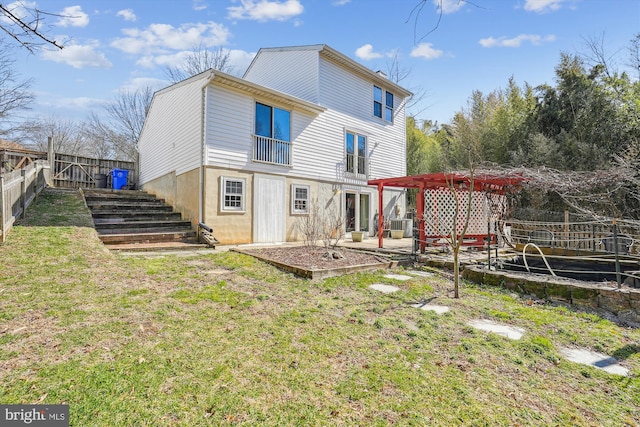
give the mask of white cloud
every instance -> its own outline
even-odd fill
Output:
[[[542,13],[559,10],[562,4],[567,0],[526,0],[524,8],[526,11],[530,11],[538,13]]]
[[[234,19],[242,19],[255,20],[261,22],[265,22],[270,20],[285,21],[295,16],[302,14],[304,9],[299,0],[271,1],[265,0],[261,0],[257,2],[253,0],[240,0],[241,6],[232,6],[227,8],[229,18]]]
[[[122,16],[125,21],[129,21],[134,22],[137,18],[135,14],[132,9],[125,9],[118,11],[115,16]]]
[[[171,54],[163,54],[152,56],[151,55],[140,58],[136,63],[136,65],[146,68],[154,68],[158,66],[165,67],[167,66],[174,67],[181,65],[193,52],[190,50],[186,50]],[[256,54],[240,50],[228,50],[224,49],[224,52],[229,54],[229,63],[232,68],[230,74],[237,75],[242,75],[248,67]]]
[[[5,5],[6,9],[18,18],[22,20],[28,20],[30,14],[29,10],[36,9],[36,2],[20,1],[15,1]],[[0,17],[0,22],[7,23],[13,23],[13,21],[8,18],[3,14]]]
[[[117,93],[126,92],[130,92],[130,93],[150,87],[154,91],[162,89],[170,84],[168,81],[161,79],[146,77],[136,77],[129,80],[122,85],[116,90],[113,92]]]
[[[456,12],[462,8],[465,5],[466,1],[462,0],[433,0],[434,5],[436,5],[437,11],[439,14],[441,10],[443,14],[448,14]]]
[[[422,43],[417,46],[411,51],[410,56],[413,57],[421,58],[429,60],[438,58],[442,56],[444,52],[441,50],[435,49],[431,43]]]
[[[541,44],[554,41],[557,38],[553,35],[550,35],[543,37],[539,35],[529,34],[521,34],[513,38],[499,37],[500,38],[488,37],[479,41],[480,45],[487,48],[496,47],[520,47],[523,43],[528,41],[533,45],[541,45]]]
[[[157,66],[168,66],[175,67],[183,63],[186,59],[192,52],[187,50],[174,53],[170,54],[148,55],[141,57],[137,62],[136,60],[136,65],[140,66],[144,68],[154,68]]]
[[[178,28],[168,24],[152,24],[145,29],[130,28],[121,30],[128,37],[118,38],[112,42],[111,46],[131,54],[138,54],[144,52],[162,52],[168,49],[173,50],[182,50],[191,49],[198,44],[206,47],[217,46],[225,44],[230,34],[229,30],[224,26],[213,22],[206,23],[184,24]]]
[[[107,102],[102,99],[86,97],[77,97],[75,98],[57,98],[51,101],[40,102],[40,105],[57,108],[72,109],[83,111],[85,112],[89,110],[101,107]]]
[[[195,11],[199,11],[207,9],[208,5],[206,4],[204,0],[193,0],[193,6],[192,6]]]
[[[233,68],[231,74],[237,75],[239,76],[243,75],[246,70],[257,53],[253,52],[248,52],[241,50],[229,50],[229,57],[230,63]]]
[[[384,56],[383,54],[374,52],[372,44],[366,44],[356,49],[355,53],[356,57],[357,57],[363,60],[371,60],[380,58]]]
[[[71,6],[64,8],[60,13],[59,11],[60,18],[55,24],[64,27],[72,26],[75,27],[86,27],[89,23],[89,15],[82,11],[81,6],[77,5],[75,6]]]
[[[78,69],[87,67],[106,68],[110,68],[112,64],[103,53],[96,51],[100,44],[96,41],[91,41],[86,45],[76,44],[68,44],[61,50],[43,50],[41,55],[42,59],[60,63],[64,63]]]
[[[333,3],[333,5],[338,6],[342,6],[351,2],[351,0],[334,0]]]

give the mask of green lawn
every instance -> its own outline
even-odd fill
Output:
[[[10,232],[7,243],[0,247],[0,403],[68,403],[72,426],[326,425],[426,425],[609,426],[640,425],[640,330],[618,326],[597,316],[550,305],[532,304],[506,292],[464,284],[460,301],[449,297],[452,285],[445,277],[417,277],[405,283],[383,278],[383,271],[349,275],[317,282],[299,279],[247,256],[229,252],[203,256],[128,257],[108,252],[98,240],[84,205],[77,196],[44,194],[29,211],[27,219]],[[632,377],[622,377],[566,361],[559,355],[559,346],[578,346],[617,356],[632,373]],[[527,331],[522,340],[514,341],[465,326],[467,321],[482,318],[522,327]],[[411,307],[410,303],[433,297],[433,303],[448,305],[452,311],[441,316]],[[395,284],[402,291],[388,296],[368,289],[371,283]]]

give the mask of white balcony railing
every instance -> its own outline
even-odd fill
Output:
[[[254,161],[287,166],[291,166],[291,142],[255,135],[253,137],[253,159]]]
[[[366,157],[360,156],[356,156],[352,154],[346,154],[346,173],[351,174],[355,176],[367,178],[368,176],[367,160]]]

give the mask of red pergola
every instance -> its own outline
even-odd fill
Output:
[[[456,172],[441,172],[435,173],[389,178],[384,178],[369,180],[367,184],[377,186],[378,190],[378,238],[379,248],[383,247],[384,214],[383,209],[383,187],[410,188],[420,189],[416,207],[419,216],[418,221],[423,220],[424,210],[424,194],[426,190],[442,188],[452,188],[469,190],[471,185],[471,179],[469,175]],[[473,191],[489,192],[493,194],[504,194],[517,188],[526,179],[519,175],[514,176],[486,173],[479,173],[473,176]],[[424,227],[420,225],[420,251],[424,250],[425,242],[425,232]]]

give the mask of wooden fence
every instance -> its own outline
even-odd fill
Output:
[[[127,170],[127,186],[134,187],[137,180],[136,162],[94,158],[67,154],[20,149],[0,149],[0,174],[14,171],[25,167],[38,160],[49,160],[49,165],[54,164],[51,169],[52,179],[52,185],[56,187],[73,188],[94,188],[104,184],[104,177],[108,178],[106,184],[110,188],[111,178],[111,172],[115,169]]]
[[[16,219],[23,217],[27,208],[35,198],[47,185],[47,177],[50,168],[46,161],[39,160],[31,163],[22,169],[18,169],[8,173],[0,174],[0,243],[4,243],[6,239],[6,235],[13,225]]]
[[[99,187],[102,183],[102,179],[106,177],[108,181],[111,177],[111,172],[115,169],[127,170],[127,186],[133,187],[135,185],[137,172],[134,162],[92,158],[80,156],[56,153],[52,175],[53,184],[55,187],[78,188],[92,188]],[[109,186],[109,181],[103,184]]]
[[[614,220],[580,222],[549,222],[517,221],[513,220],[508,223],[511,242],[517,245],[524,245],[528,243],[533,243],[541,247],[559,250],[571,251],[577,254],[596,252],[605,252],[612,253],[614,246]],[[631,221],[617,220],[615,233],[620,253],[640,254],[640,224]]]

